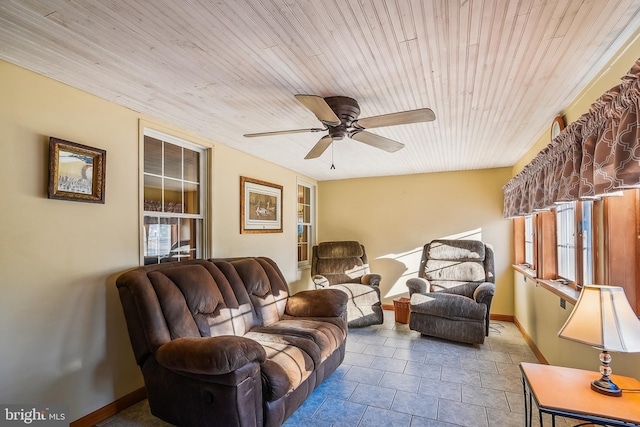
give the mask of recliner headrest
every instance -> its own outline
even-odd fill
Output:
[[[340,258],[363,257],[363,250],[361,244],[356,241],[338,241],[336,242],[322,242],[317,245],[317,254],[318,258]]]
[[[474,240],[435,240],[429,243],[427,258],[429,259],[457,261],[483,261],[485,258],[485,246],[483,242]]]

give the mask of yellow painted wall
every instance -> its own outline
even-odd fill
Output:
[[[186,133],[114,104],[0,60],[0,177],[3,206],[0,215],[0,403],[69,403],[71,421],[90,413],[141,387],[143,383],[133,357],[115,284],[116,277],[123,271],[139,264],[139,121],[156,128],[213,147],[212,206],[212,256],[266,255],[276,260],[292,287],[306,288],[308,280],[298,281],[296,241],[296,174],[233,149]],[[106,150],[106,204],[93,204],[48,199],[48,136],[52,136]],[[240,175],[284,185],[284,233],[244,235],[239,234]]]
[[[497,288],[491,313],[507,315],[513,315],[513,300],[511,264],[512,254],[512,231],[511,222],[502,218],[503,200],[502,186],[512,177],[510,168],[493,169],[330,181],[319,182],[318,241],[357,240],[364,244],[372,271],[382,275],[381,292],[383,303],[391,304],[394,297],[407,295],[406,280],[417,275],[423,245],[434,239],[452,237],[469,234],[493,245],[496,253],[496,266]]]
[[[513,278],[515,290],[514,296],[515,316],[548,362],[553,365],[567,366],[597,371],[599,366],[598,356],[599,352],[591,347],[571,342],[557,337],[557,333],[565,322],[573,307],[568,302],[565,309],[560,307],[560,298],[542,287],[536,286],[534,281],[526,280],[522,274],[515,272]],[[609,89],[620,83],[620,78],[628,72],[640,55],[640,28],[626,45],[618,53],[615,57],[565,110],[561,112],[568,124],[587,112],[591,104]],[[614,373],[640,378],[640,354],[628,354],[614,353],[612,365]],[[543,148],[549,143],[549,130],[542,135],[534,146],[513,168],[512,175],[517,174]]]
[[[557,334],[566,321],[574,306],[566,301],[566,308],[561,308],[559,297],[518,272],[513,272],[514,287],[515,317],[550,365],[563,366],[598,371],[600,365],[599,356],[600,351],[589,346],[559,338]],[[614,374],[629,376],[640,379],[640,355],[628,353],[612,353],[612,362],[611,366]]]

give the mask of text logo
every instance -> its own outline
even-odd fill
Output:
[[[0,427],[21,426],[56,427],[69,426],[69,421],[68,417],[69,409],[68,405],[64,405],[14,404],[4,405],[0,404]]]

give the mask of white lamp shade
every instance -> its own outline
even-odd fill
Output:
[[[558,333],[559,337],[589,345],[604,350],[622,352],[640,352],[640,321],[631,307],[625,295],[623,287],[587,285],[582,290],[575,307],[564,325]]]

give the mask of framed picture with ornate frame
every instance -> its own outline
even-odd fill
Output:
[[[283,232],[282,212],[282,204],[283,186],[241,176],[240,181],[241,192],[240,197],[240,234],[255,233],[279,233]]]
[[[49,138],[49,179],[48,198],[95,203],[105,203],[105,175],[106,151],[53,137]]]

